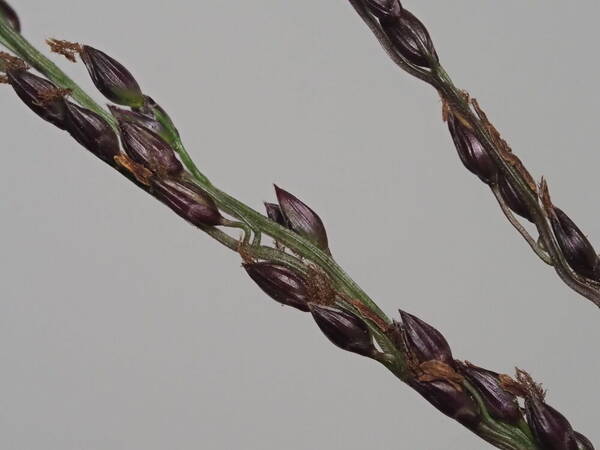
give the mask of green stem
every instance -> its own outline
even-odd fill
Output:
[[[542,261],[549,265],[553,265],[553,262],[549,255],[541,248],[539,244],[528,232],[511,211],[501,194],[497,184],[491,186],[492,192],[496,199],[502,211],[507,219],[515,229],[519,232],[529,245]]]

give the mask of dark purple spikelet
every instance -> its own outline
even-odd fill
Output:
[[[309,207],[295,196],[275,185],[276,194],[281,211],[289,228],[295,232],[308,239],[323,250],[329,252],[327,234],[323,223],[319,216]]]
[[[559,412],[536,397],[533,396],[525,400],[525,409],[527,421],[536,439],[544,449],[551,450],[579,450],[575,433],[567,419]]]
[[[566,259],[573,271],[585,277],[592,279],[598,279],[598,267],[599,259],[593,247],[587,238],[575,224],[561,209],[554,207],[550,220],[553,230],[559,245]]]
[[[67,130],[76,141],[95,155],[104,161],[111,165],[115,164],[114,159],[120,152],[120,147],[118,137],[110,125],[99,115],[92,111],[77,105],[69,101],[65,101],[66,108],[65,125]]]
[[[65,104],[62,97],[61,91],[55,84],[48,80],[33,74],[26,70],[9,68],[6,71],[8,81],[20,99],[33,111],[40,117],[61,129],[65,129]]]
[[[482,397],[488,411],[492,417],[505,422],[513,424],[517,424],[522,417],[520,409],[515,396],[504,389],[501,384],[497,373],[481,368],[470,365],[460,365],[460,373],[463,375],[475,386]]]
[[[18,16],[14,9],[4,0],[0,0],[0,17],[4,18],[7,22],[15,31],[20,32],[21,28],[20,21]]]
[[[452,114],[448,118],[448,128],[459,156],[464,166],[471,172],[480,178],[484,183],[489,184],[496,178],[498,171],[495,163],[473,132],[466,127],[456,118]]]
[[[169,135],[167,131],[162,124],[149,115],[127,109],[123,109],[109,104],[108,107],[114,117],[120,122],[128,122],[136,124],[153,132],[158,135],[166,141],[168,141]]]
[[[498,175],[498,186],[500,193],[506,204],[513,212],[533,223],[535,222],[526,204],[519,196],[519,195],[504,175]]]
[[[421,67],[432,69],[431,60],[435,61],[439,60],[429,33],[423,23],[412,14],[408,10],[404,9],[400,17],[393,17],[380,19],[381,26],[393,45],[396,51],[410,62]]]
[[[161,174],[173,175],[180,175],[183,171],[183,167],[181,163],[178,159],[172,147],[157,134],[150,130],[136,123],[124,120],[119,122],[122,143],[126,153],[130,157],[136,162],[145,166],[154,172]]]
[[[574,432],[575,436],[578,446],[578,450],[595,450],[593,445],[589,439],[585,436],[578,432]]]
[[[400,18],[403,12],[403,9],[400,0],[365,0],[365,3],[367,10],[380,19],[396,18]]]
[[[444,414],[454,419],[467,427],[471,428],[478,424],[481,419],[479,408],[474,400],[466,393],[464,389],[460,389],[456,386],[446,381],[440,380],[429,382],[421,382],[414,380],[409,382],[410,385],[435,407]]]
[[[80,53],[81,58],[84,63],[95,86],[106,98],[115,103],[131,107],[141,107],[144,103],[144,96],[139,85],[131,73],[120,63],[103,52],[92,47],[84,45]]]
[[[351,312],[331,307],[310,303],[309,306],[313,317],[319,328],[332,343],[341,349],[359,354],[365,356],[372,356],[376,351],[371,333],[365,322],[359,317]]]
[[[254,262],[252,263],[245,263],[243,266],[249,275],[264,292],[276,301],[284,305],[290,306],[305,312],[309,312],[308,301],[308,288],[306,279],[300,274],[284,266],[275,263],[267,262]]]
[[[268,218],[282,226],[287,228],[287,224],[283,215],[281,209],[278,204],[271,203],[265,202],[264,204]]]
[[[151,180],[152,189],[154,194],[158,199],[169,207],[177,214],[192,224],[198,226],[213,226],[221,224],[223,219],[215,203],[210,196],[197,186],[189,182],[177,180],[156,178]]]
[[[135,108],[135,112],[142,114],[152,120],[154,120],[156,125],[158,134],[169,143],[174,146],[180,138],[180,134],[168,113],[152,98],[148,96],[145,96],[145,103],[143,107],[139,108]]]
[[[160,117],[164,118],[166,122],[169,122],[174,128],[174,124],[168,113],[166,112],[164,108],[157,103],[152,97],[145,95],[144,98],[144,105],[139,108],[135,108],[135,111],[145,115],[153,118],[158,121]],[[175,132],[179,135],[176,129]]]
[[[454,368],[454,361],[450,347],[443,335],[433,327],[415,316],[401,310],[399,310],[402,322],[401,326],[396,325],[396,333],[401,332],[405,344],[412,355],[420,362],[424,362],[434,360],[441,361]]]

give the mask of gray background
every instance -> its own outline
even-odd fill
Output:
[[[440,118],[440,101],[430,88],[395,69],[345,0],[187,2],[129,1],[21,0],[18,6],[27,36],[39,45],[48,36],[87,42],[108,51],[131,68],[145,89],[171,111],[196,159],[216,183],[256,208],[272,197],[271,182],[277,182],[309,202],[325,219],[336,258],[390,315],[401,306],[444,331],[457,356],[506,373],[516,365],[530,370],[550,391],[548,401],[567,415],[574,425],[598,444],[598,351],[600,311],[568,289],[530,251],[503,218],[486,188],[462,168]],[[307,316],[270,302],[243,274],[238,259],[86,154],[63,133],[40,121],[4,87],[2,91],[1,235],[0,332],[0,448],[73,450],[188,449],[481,449],[489,446],[439,413],[377,365],[331,347]],[[596,62],[598,2],[580,1],[570,8],[559,2],[405,1],[406,6],[428,23],[443,61],[456,83],[476,96],[534,174],[548,176],[555,200],[600,245],[600,220],[597,204],[599,152],[597,147],[600,65]],[[68,71],[89,87],[83,68],[66,64]]]

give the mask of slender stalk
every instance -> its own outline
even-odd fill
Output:
[[[540,237],[558,275],[566,284],[581,295],[593,302],[596,306],[600,307],[600,291],[597,286],[588,282],[573,272],[566,260],[551,229],[545,212],[542,208],[537,193],[532,190],[528,182],[518,170],[506,161],[481,119],[475,115],[463,92],[454,85],[441,65],[435,66],[436,79],[433,84],[438,90],[444,99],[464,118],[471,124],[476,135],[479,138],[504,174],[510,181],[526,203],[533,216]]]
[[[276,262],[309,276],[314,267],[326,274],[334,287],[336,306],[352,312],[363,320],[380,347],[374,355],[366,355],[378,361],[402,381],[411,383],[417,379],[413,356],[403,344],[399,344],[390,330],[391,320],[345,272],[327,252],[318,247],[309,240],[271,220],[215,186],[198,168],[183,144],[175,126],[167,115],[157,118],[175,137],[174,147],[189,172],[186,176],[209,195],[222,211],[234,217],[237,221],[229,220],[221,222],[225,227],[242,229],[244,233],[242,241],[233,237],[221,229],[213,226],[198,226],[201,230],[220,243],[246,258]],[[527,424],[523,421],[516,426],[494,419],[479,391],[465,379],[459,377],[462,388],[475,400],[479,422],[468,426],[470,430],[499,448],[513,450],[541,450],[534,440]],[[82,105],[102,116],[116,129],[117,125],[115,118],[97,104],[72,80],[24,39],[20,34],[13,31],[0,16],[0,41],[59,86],[71,90],[73,98]],[[386,36],[367,13],[359,0],[351,0],[352,4],[376,35],[396,63],[413,75],[433,85],[466,117],[481,126],[477,129],[481,139],[493,148],[493,140],[478,119],[440,66],[431,72],[414,68],[405,58],[394,50]],[[550,264],[560,263],[561,269],[569,269],[564,276],[571,281],[581,282],[566,263],[550,229],[544,212],[537,203],[537,197],[530,193],[537,210],[537,218],[546,225],[537,224],[550,256],[544,253],[522,227],[518,228],[518,223],[503,201],[499,198],[503,211],[534,249],[538,248],[540,257]],[[522,189],[529,188],[518,172],[506,163],[503,170]],[[260,244],[260,234],[268,235],[292,253]],[[137,185],[151,193],[142,183],[138,181]],[[250,243],[250,235],[253,231],[255,239]],[[499,153],[496,158],[503,160]],[[448,380],[442,376],[439,380]]]
[[[246,249],[250,254],[257,259],[274,260],[286,266],[294,269],[303,273],[306,272],[306,268],[302,261],[295,257],[284,252],[271,247],[261,246],[257,246]],[[218,228],[208,226],[204,226],[200,229],[211,237],[231,250],[236,252],[240,252],[241,241],[232,237]]]
[[[507,161],[504,149],[499,148],[495,137],[491,134],[489,122],[480,116],[482,111],[475,113],[466,93],[456,87],[442,65],[418,42],[421,52],[426,53],[432,70],[425,70],[412,64],[398,52],[379,24],[376,18],[367,11],[364,0],[348,0],[390,57],[401,69],[434,87],[451,110],[469,124],[478,139],[482,142],[504,176],[509,180],[532,215],[545,250],[545,255],[538,251],[539,245],[532,245],[522,227],[516,226],[514,216],[506,216],[542,260],[553,267],[561,279],[571,288],[600,308],[600,286],[597,282],[583,278],[574,272],[568,264],[549,224],[547,215],[542,206],[537,192],[533,190],[525,175],[517,168]]]
[[[543,262],[549,265],[553,265],[553,262],[550,256],[542,249],[538,243],[518,220],[508,206],[500,193],[497,185],[492,185],[491,189],[502,211],[513,227],[521,234],[528,244]]]

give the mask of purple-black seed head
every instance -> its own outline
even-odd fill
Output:
[[[117,61],[103,52],[92,47],[85,45],[82,49],[80,56],[86,67],[92,80],[96,87],[106,98],[115,103],[131,107],[139,107],[143,106],[145,99],[140,87],[130,71]]]
[[[119,124],[121,135],[121,140],[126,153],[134,161],[145,166],[152,171],[160,174],[177,175],[183,173],[183,167],[180,161],[178,160],[174,150],[165,140],[151,130],[140,125],[126,120],[121,120]]]
[[[496,419],[512,424],[516,424],[521,420],[522,416],[516,397],[511,393],[505,390],[502,386],[497,373],[481,368],[470,365],[460,365],[460,371],[477,389],[486,405],[489,414]]]
[[[585,277],[592,279],[598,279],[599,259],[592,245],[583,233],[577,226],[561,209],[554,207],[550,220],[553,230],[559,245],[566,259],[573,271]]]
[[[148,115],[136,111],[132,111],[128,109],[123,109],[109,104],[108,107],[114,117],[120,122],[130,122],[141,126],[157,134],[166,141],[167,136],[165,128],[156,120]]]
[[[372,356],[376,351],[371,333],[365,322],[359,317],[351,312],[332,307],[324,306],[311,303],[309,307],[315,321],[325,336],[335,345],[345,350],[365,356]]]
[[[65,101],[66,109],[66,114],[65,125],[67,130],[76,141],[95,155],[111,165],[114,165],[114,157],[120,153],[120,147],[118,138],[115,132],[105,119],[92,111],[77,105],[69,101]]]
[[[221,224],[223,219],[215,203],[210,196],[199,187],[189,182],[179,180],[155,178],[151,181],[152,191],[158,199],[169,207],[180,216],[192,224],[198,226],[213,226]]]
[[[481,419],[480,411],[476,403],[473,399],[465,390],[458,387],[451,383],[441,380],[429,382],[421,382],[414,380],[408,383],[427,400],[440,411],[444,414],[456,420],[467,427],[471,428],[477,425]]]
[[[414,65],[425,68],[432,69],[432,62],[436,62],[439,60],[431,38],[426,28],[421,21],[412,14],[408,10],[404,9],[399,17],[384,18],[380,20],[381,26],[397,52]]]
[[[307,282],[304,276],[297,272],[287,267],[275,263],[267,262],[252,262],[243,265],[248,274],[264,292],[276,301],[282,304],[293,307],[305,312],[309,312],[308,301],[309,295]]]
[[[40,117],[61,129],[65,129],[65,104],[63,98],[66,91],[59,89],[53,82],[22,69],[15,69],[7,68],[6,75],[9,83],[13,88],[18,97],[33,111]]]
[[[498,171],[495,163],[475,134],[451,114],[448,118],[448,127],[459,156],[464,166],[471,172],[479,177],[484,183],[489,184],[496,178]]]
[[[281,212],[288,227],[300,235],[308,239],[321,249],[328,252],[328,239],[324,224],[318,215],[308,206],[292,194],[276,186],[275,187],[276,193]]]
[[[574,432],[568,420],[558,411],[537,397],[533,396],[525,400],[525,409],[527,421],[532,431],[534,436],[544,449],[551,450],[579,450],[577,440]]]
[[[404,311],[400,310],[402,324],[396,324],[395,333],[401,333],[404,344],[408,347],[407,349],[419,362],[423,362],[435,360],[443,362],[449,366],[454,366],[454,361],[450,347],[443,335],[436,329],[415,316]]]

